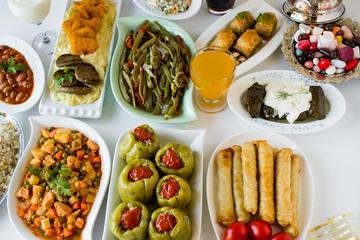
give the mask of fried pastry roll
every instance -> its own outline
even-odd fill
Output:
[[[241,147],[237,145],[235,145],[231,147],[233,154],[233,193],[235,206],[235,210],[238,223],[239,222],[241,222],[246,224],[250,222],[251,216],[245,209],[244,206],[244,196],[243,181],[242,166],[241,151]]]
[[[217,194],[219,207],[218,216],[218,221],[222,226],[227,226],[236,221],[234,206],[232,187],[232,152],[231,148],[221,150],[217,155],[216,160],[218,176],[218,190]]]
[[[257,173],[256,150],[255,145],[251,142],[246,142],[242,147],[241,157],[242,159],[242,167],[244,187],[244,207],[246,211],[254,215],[256,214],[258,207],[258,188]]]
[[[259,183],[259,214],[262,220],[269,222],[271,224],[275,222],[275,215],[274,192],[274,161],[273,150],[271,146],[269,145],[267,141],[256,141],[257,147],[258,165]]]
[[[285,227],[284,226],[284,231],[287,233],[294,239],[298,236],[299,232],[298,223],[298,208],[299,186],[299,181],[300,165],[300,161],[302,161],[302,158],[297,155],[292,155],[291,158],[291,191],[292,213],[292,223]]]
[[[292,221],[291,198],[291,189],[290,185],[291,175],[291,161],[292,149],[284,148],[279,151],[276,158],[275,188],[276,194],[276,217],[277,221],[281,226],[285,226],[289,225]]]

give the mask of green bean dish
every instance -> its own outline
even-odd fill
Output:
[[[188,46],[186,46],[179,35],[173,36],[161,25],[157,22],[152,23],[145,19],[134,31],[126,35],[125,44],[120,58],[119,85],[123,98],[135,108],[141,109],[156,115],[164,115],[165,120],[174,117],[181,111],[181,106],[183,95],[188,87],[191,55]]]

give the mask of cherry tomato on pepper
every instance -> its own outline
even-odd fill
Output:
[[[246,240],[248,236],[248,229],[246,225],[240,222],[237,222],[230,224],[226,229],[224,233],[224,240]]]
[[[281,233],[277,233],[273,235],[270,239],[271,240],[292,240],[292,239],[289,234],[288,234],[284,232],[279,232]]]
[[[259,220],[255,220],[255,221],[250,222],[248,226],[251,239],[256,240],[267,240],[271,237],[272,233],[272,229],[270,224],[268,222]]]

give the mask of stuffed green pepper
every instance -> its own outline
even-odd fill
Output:
[[[151,200],[154,190],[159,179],[159,175],[154,164],[150,160],[144,159],[137,159],[127,164],[121,173],[119,177],[118,184],[119,193],[121,198],[123,202],[130,201],[139,201],[143,203],[148,202]]]
[[[190,147],[182,144],[176,143],[168,143],[158,150],[155,156],[155,161],[157,166],[162,173],[166,174],[170,174],[177,175],[183,178],[186,178],[191,175],[194,167],[194,160],[193,153]]]
[[[176,208],[166,207],[158,209],[152,213],[151,218],[149,225],[149,240],[190,240],[192,235],[191,225],[189,217],[181,210]]]
[[[147,234],[149,219],[149,213],[146,207],[142,203],[134,201],[129,202],[124,202],[118,205],[111,215],[110,224],[110,229],[116,238],[122,240],[140,240],[145,239]]]
[[[152,128],[145,124],[136,128],[132,131],[130,131],[120,143],[119,146],[119,153],[121,158],[126,160],[127,164],[128,163],[139,158],[144,158],[149,159],[153,157],[159,148],[159,141],[157,136],[155,132]]]
[[[191,200],[191,190],[189,184],[184,180],[180,177],[175,175],[166,175],[160,179],[157,185],[156,190],[157,201],[160,206],[168,206],[181,209],[185,208],[189,204]]]

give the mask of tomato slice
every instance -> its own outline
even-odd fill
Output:
[[[168,149],[166,153],[162,158],[162,163],[166,166],[172,169],[177,170],[183,167],[183,164],[181,160],[177,155],[175,151],[171,149]]]
[[[224,240],[244,240],[248,239],[248,229],[246,225],[240,222],[237,222],[230,224],[226,229],[224,233]]]
[[[145,166],[141,166],[143,167],[136,167],[130,170],[129,175],[128,173],[128,178],[133,182],[148,178],[150,178],[153,174],[152,170]]]
[[[288,234],[284,232],[279,232],[281,233],[277,233],[273,235],[270,239],[271,240],[292,240],[291,236]]]
[[[179,190],[180,188],[180,184],[172,177],[168,179],[163,183],[162,188],[161,194],[163,198],[168,199],[172,198]]]
[[[130,209],[125,210],[121,216],[120,225],[123,230],[132,230],[138,226],[141,218],[141,213],[142,209],[141,207],[137,207],[130,210]]]
[[[272,230],[271,226],[268,222],[260,220],[256,220],[251,222],[250,222],[248,226],[250,235],[253,240],[268,240],[272,234]]]
[[[161,232],[163,232],[171,230],[175,227],[176,223],[176,218],[172,214],[168,214],[162,213],[164,214],[159,214],[156,220],[155,225],[156,229]]]
[[[154,141],[152,135],[142,127],[138,127],[134,129],[134,133],[139,140],[144,143],[147,141],[151,141],[152,142]]]

